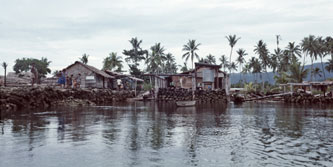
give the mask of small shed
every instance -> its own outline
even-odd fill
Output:
[[[77,61],[75,63],[71,65],[66,68],[66,76],[71,76],[72,74],[74,78],[79,76],[77,75],[80,74],[81,74],[81,88],[112,88],[113,80],[115,77],[112,76],[103,71],[96,68],[92,66],[84,64],[84,63]]]
[[[125,85],[124,86],[125,89],[136,90],[138,89],[140,91],[143,86],[144,80],[130,75],[124,74],[118,72],[114,72],[109,70],[105,70],[106,73],[116,78],[115,79],[114,81],[113,79],[113,83],[114,87],[112,88],[118,88],[116,87],[117,83],[117,80],[121,80],[121,83]]]

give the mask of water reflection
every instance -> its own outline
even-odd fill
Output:
[[[289,106],[282,104],[269,104],[245,103],[241,105],[212,103],[200,104],[195,107],[178,108],[172,103],[137,103],[118,103],[111,106],[104,106],[84,108],[56,108],[45,111],[24,111],[12,113],[2,113],[0,123],[1,130],[0,141],[0,166],[47,166],[61,163],[61,166],[195,166],[275,166],[279,165],[286,166],[332,166],[333,144],[333,115],[332,108],[325,106],[306,107],[302,106]]]

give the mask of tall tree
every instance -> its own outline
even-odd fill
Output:
[[[271,63],[270,61],[271,65],[270,66],[272,67],[273,73],[278,72],[285,71],[285,72],[287,71],[287,67],[286,64],[282,63],[283,57],[283,51],[279,48],[275,49],[274,48],[274,52],[271,56]]]
[[[121,56],[117,56],[117,53],[115,52],[111,52],[108,57],[106,57],[103,61],[103,70],[109,70],[114,71],[114,70],[118,72],[121,72],[122,70],[123,65],[122,64],[123,60],[122,62],[121,58],[122,60]]]
[[[145,56],[143,56],[148,54],[148,52],[147,50],[143,50],[140,45],[142,44],[142,40],[138,40],[137,37],[130,39],[129,41],[132,46],[132,49],[128,50],[124,50],[123,53],[126,56],[125,61],[127,62],[130,69],[131,76],[132,75],[139,75],[142,73],[140,69],[138,67],[140,62],[145,59]]]
[[[244,76],[249,73],[251,72],[251,68],[249,63],[245,64],[242,70],[242,72],[244,75]],[[244,77],[244,80],[246,84],[246,77]]]
[[[81,62],[85,64],[89,63],[88,62],[89,55],[85,53],[84,53],[80,59]]]
[[[186,72],[190,70],[188,68],[186,63],[185,61],[183,67],[182,65],[180,71],[182,72]]]
[[[295,62],[297,61],[297,57],[301,57],[301,49],[299,45],[295,45],[295,42],[289,42],[288,45],[285,50],[287,56],[291,58],[291,61]]]
[[[267,78],[268,76],[267,69],[270,65],[271,60],[269,55],[269,51],[268,51],[266,43],[265,43],[261,40],[260,39],[255,47],[254,52],[259,55],[259,59],[261,60],[261,64],[262,68],[266,74]],[[265,86],[264,85],[264,80],[262,80],[263,87],[262,88],[263,90]],[[261,74],[260,72],[260,76],[261,78]]]
[[[226,36],[226,37],[229,43],[230,48],[231,46],[230,57],[229,61],[231,64],[232,61],[231,60],[233,48],[235,46],[239,39],[242,39],[240,37],[238,38],[237,39],[236,35],[230,35]],[[231,74],[231,70],[230,68],[230,72]]]
[[[234,62],[233,61],[230,65],[230,68],[229,66],[231,73],[233,70],[237,70],[237,64]]]
[[[222,55],[219,59],[221,62],[221,66],[223,67],[223,71],[226,72],[226,70],[225,69],[229,67],[229,61],[228,63],[227,59],[225,55]]]
[[[325,68],[328,72],[333,72],[333,59],[329,59],[327,63],[325,64],[327,64]]]
[[[166,59],[164,52],[165,51],[164,47],[162,47],[160,43],[156,43],[155,45],[150,48],[151,51],[146,58],[145,64],[146,62],[147,66],[147,71],[153,73],[161,73],[163,71],[162,67],[164,62]]]
[[[313,71],[313,62],[315,59],[316,61],[319,54],[318,49],[319,46],[318,41],[317,41],[315,36],[313,35],[309,35],[309,37],[305,37],[307,38],[303,39],[302,44],[303,51],[305,51],[307,55],[309,55],[311,59],[311,71]],[[311,72],[311,82],[313,77],[313,76]]]
[[[176,63],[175,61],[175,57],[170,53],[169,53],[165,55],[164,73],[165,72],[167,74],[173,74],[177,73],[178,68]]]
[[[7,67],[8,65],[5,61],[4,63],[3,61],[2,66],[4,69],[4,86],[6,86],[6,81]]]
[[[303,81],[303,79],[305,79],[307,75],[308,71],[308,69],[304,69],[304,65],[300,65],[302,64],[298,62],[293,62],[290,67],[290,71],[288,76],[288,80],[291,82],[302,83]]]
[[[303,65],[305,65],[305,60],[308,54],[309,39],[309,37],[304,37],[306,38],[303,38],[300,44],[303,54],[304,54],[303,59]]]
[[[329,52],[328,53],[328,48],[326,44],[326,42],[322,37],[318,37],[317,39],[318,45],[317,50],[318,48],[318,56],[320,57],[321,61],[322,71],[324,78],[325,81],[326,79],[325,71],[324,69],[323,60],[322,60]]]
[[[276,49],[279,49],[279,43],[281,39],[281,36],[280,35],[276,35],[276,39],[277,47]]]
[[[260,74],[260,79],[262,78],[261,75],[262,70],[262,66],[258,58],[252,57],[249,62],[249,66],[252,70],[252,72],[255,76],[255,83],[257,83],[257,75]]]
[[[317,68],[314,68],[312,72],[314,76],[315,80],[317,80],[317,76],[322,77],[321,73],[322,75],[322,70],[321,72],[320,68],[316,67]]]
[[[247,55],[248,55],[244,49],[240,49],[236,51],[238,55],[237,59],[236,60],[239,65],[240,69],[240,82],[242,79],[241,80],[242,69],[242,64],[245,63],[245,58],[243,58]]]
[[[30,58],[24,58],[20,59],[16,59],[15,64],[13,67],[13,69],[16,73],[25,72],[29,71],[33,63],[38,72],[39,76],[40,77],[44,77],[47,75],[45,74],[51,73],[51,70],[48,68],[51,62],[52,61],[48,61],[47,58],[41,58],[41,60]]]
[[[216,61],[215,56],[214,56],[211,54],[210,54],[206,56],[206,60],[207,60],[209,64],[216,64]]]
[[[182,57],[183,59],[185,58],[186,63],[190,57],[191,58],[192,66],[192,70],[194,65],[194,64],[193,60],[194,62],[194,57],[196,57],[199,61],[199,55],[195,52],[200,49],[197,48],[201,45],[200,43],[196,44],[196,40],[189,40],[187,44],[185,45],[183,45],[183,49],[181,50],[185,51],[185,55],[184,53]]]

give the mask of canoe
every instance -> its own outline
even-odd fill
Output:
[[[197,101],[192,100],[194,101],[177,101],[176,104],[178,107],[184,107],[191,106],[195,106],[196,102]]]

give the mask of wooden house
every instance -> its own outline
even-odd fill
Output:
[[[196,90],[197,89],[207,90],[224,89],[226,90],[227,94],[229,94],[230,84],[229,80],[229,76],[225,72],[218,70],[222,67],[220,65],[216,65],[205,63],[195,63],[195,69],[185,72],[178,74],[167,75],[166,79],[168,83],[167,85],[169,86],[173,86],[179,88],[192,89]]]
[[[116,78],[112,76],[103,71],[96,68],[92,66],[84,64],[84,63],[76,61],[75,63],[69,66],[65,69],[66,71],[66,76],[71,76],[72,74],[74,78],[81,74],[81,88],[112,88],[113,84],[113,79]]]

